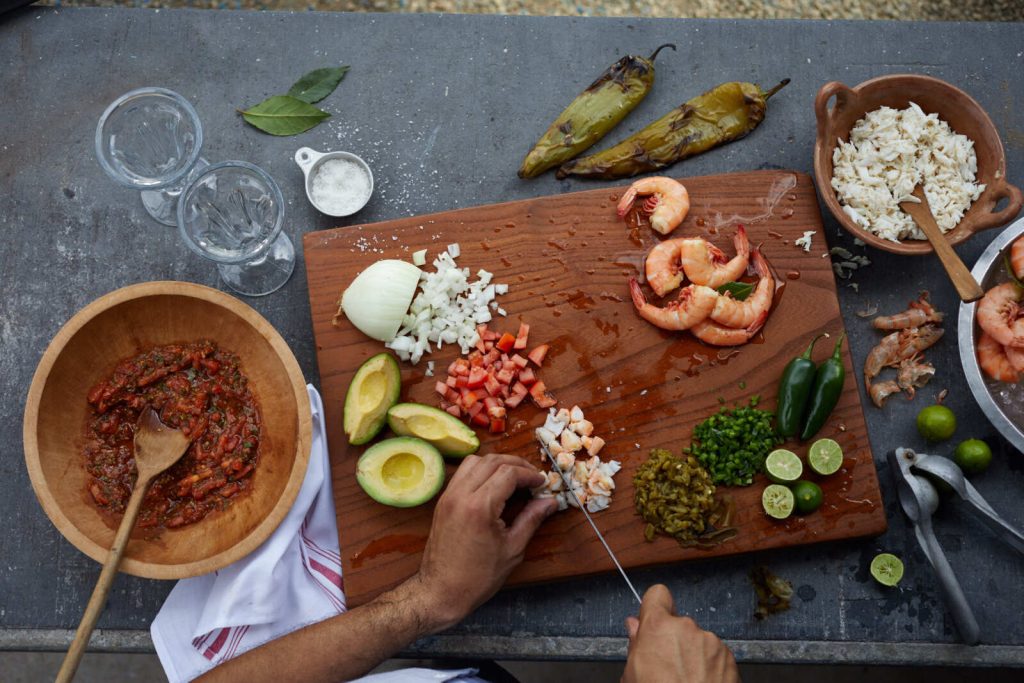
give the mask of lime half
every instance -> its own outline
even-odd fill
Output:
[[[816,440],[810,447],[808,453],[808,464],[815,473],[826,476],[836,473],[843,464],[843,452],[841,446],[834,440],[827,438]]]
[[[870,572],[874,579],[881,584],[888,587],[896,586],[900,581],[904,574],[904,563],[896,556],[889,553],[880,553],[872,561],[870,567]]]
[[[777,484],[771,484],[765,488],[762,494],[762,501],[765,512],[771,517],[777,519],[786,519],[792,514],[795,504],[795,499],[793,493],[788,487]]]
[[[803,472],[803,464],[799,457],[791,451],[784,449],[776,449],[767,456],[765,466],[769,479],[776,484],[790,483],[798,480]]]

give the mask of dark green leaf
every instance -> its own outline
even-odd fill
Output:
[[[344,77],[349,68],[347,65],[342,67],[316,69],[302,76],[288,91],[288,95],[295,98],[311,104],[318,102],[331,94]]]
[[[303,101],[290,96],[274,96],[247,110],[240,112],[248,123],[269,134],[280,136],[294,135],[309,130],[331,115]]]
[[[740,282],[730,281],[720,286],[717,290],[720,294],[731,293],[734,299],[741,301],[745,300],[753,290],[753,284]]]

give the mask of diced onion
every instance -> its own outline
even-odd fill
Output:
[[[387,259],[376,262],[361,272],[344,292],[341,299],[341,309],[354,326],[371,338],[387,342],[393,340],[401,327],[414,295],[422,272],[416,266],[404,261]]]
[[[412,255],[413,264],[417,266],[422,266],[426,264],[426,258],[427,250],[425,249],[415,251]]]

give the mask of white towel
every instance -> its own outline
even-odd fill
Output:
[[[331,484],[322,402],[315,388],[308,386],[313,422],[311,453],[306,476],[292,509],[268,540],[247,557],[213,574],[178,581],[151,625],[151,636],[169,682],[188,681],[235,656],[295,630],[345,611],[337,527]]]

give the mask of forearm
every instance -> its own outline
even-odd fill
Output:
[[[292,633],[246,653],[212,670],[198,680],[207,683],[242,680],[251,683],[266,681],[296,680],[330,683],[350,680],[362,675],[418,638],[442,630],[452,622],[426,601],[428,595],[420,588],[418,575],[371,602],[338,616]]]

